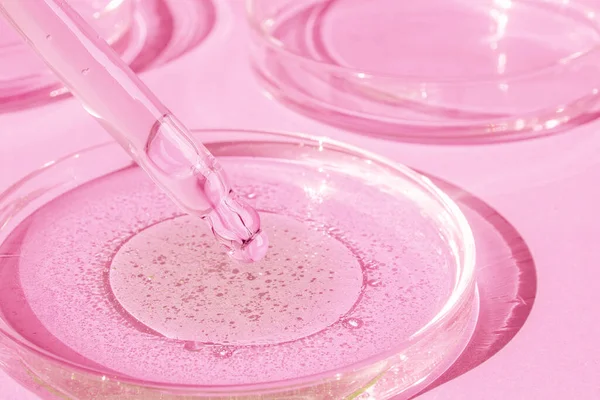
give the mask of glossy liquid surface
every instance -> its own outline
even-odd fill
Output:
[[[443,233],[446,228],[414,183],[381,173],[373,176],[358,165],[353,169],[344,164],[320,165],[307,161],[289,161],[248,157],[226,157],[221,160],[236,185],[236,192],[264,215],[263,224],[272,234],[267,256],[247,269],[219,252],[208,228],[197,219],[184,215],[136,166],[119,170],[66,193],[40,208],[3,242],[0,253],[20,255],[0,259],[0,307],[7,322],[27,340],[69,361],[143,380],[202,385],[252,383],[295,378],[341,368],[398,347],[439,312],[453,288],[457,266],[454,253]],[[280,155],[283,149],[266,147],[262,151]]]

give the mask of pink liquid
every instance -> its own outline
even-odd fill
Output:
[[[291,161],[254,157],[258,154],[278,156],[283,149],[242,143],[218,151],[247,151],[246,156],[221,158],[242,197],[260,211],[271,238],[268,254],[248,271],[216,250],[209,228],[183,213],[136,167],[120,170],[79,187],[50,202],[26,219],[0,246],[0,254],[20,254],[0,261],[0,307],[4,320],[29,341],[63,358],[104,371],[110,376],[120,374],[139,379],[196,385],[237,384],[284,380],[337,369],[396,348],[430,320],[444,304],[455,282],[456,261],[434,211],[422,207],[401,193],[420,193],[410,182],[362,173],[360,165],[348,170],[340,163],[320,168],[309,161]],[[362,209],[359,204],[372,204],[372,208]]]
[[[193,141],[187,130],[136,76],[110,47],[83,19],[62,0],[40,0],[16,1],[0,0],[0,10],[81,102],[86,110],[110,133],[153,180],[185,212],[203,218],[209,224],[214,235],[236,260],[247,262],[259,260],[265,255],[268,245],[267,235],[261,230],[259,214],[233,192],[222,168],[205,147]]]

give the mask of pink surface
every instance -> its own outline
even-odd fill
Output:
[[[231,127],[294,131],[328,136],[355,144],[441,178],[475,195],[502,214],[517,230],[530,248],[538,274],[537,295],[533,310],[520,332],[494,356],[477,367],[421,396],[422,399],[595,399],[600,397],[600,349],[597,345],[600,327],[595,316],[600,299],[600,292],[594,284],[600,277],[596,262],[596,239],[600,234],[595,215],[600,194],[595,184],[600,178],[598,156],[600,145],[599,123],[587,125],[561,135],[525,142],[485,146],[427,146],[386,142],[344,132],[305,118],[283,107],[262,94],[252,75],[247,62],[245,25],[241,15],[242,1],[219,1],[220,23],[203,45],[171,64],[144,74],[143,79],[186,124],[195,127]],[[95,125],[75,101],[68,100],[44,107],[0,117],[0,134],[4,142],[0,152],[0,190],[42,163],[78,149],[110,139],[99,126]],[[37,398],[4,375],[0,375],[0,400],[31,400]]]

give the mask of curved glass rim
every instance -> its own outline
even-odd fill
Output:
[[[118,0],[116,1],[107,1],[103,8],[97,10],[92,14],[84,16],[87,18],[91,18],[95,21],[100,21],[111,13],[117,11],[123,13],[132,13],[132,11],[136,6],[136,0]],[[0,50],[10,50],[19,47],[27,48],[27,44],[19,38],[18,38],[13,41],[0,45]],[[126,34],[129,28],[133,23],[133,13],[126,27],[122,28],[122,35]],[[8,24],[8,22],[0,20],[3,24]]]
[[[591,47],[585,51],[576,53],[562,57],[543,67],[511,74],[506,74],[496,78],[492,76],[477,76],[470,78],[436,78],[432,76],[410,75],[396,75],[388,73],[381,73],[358,69],[329,63],[308,58],[289,50],[276,39],[262,28],[259,20],[255,16],[255,4],[266,0],[245,0],[246,4],[246,11],[247,19],[251,28],[268,46],[276,51],[300,60],[304,63],[321,66],[328,69],[350,72],[363,78],[377,78],[391,80],[405,80],[436,84],[466,84],[489,83],[499,81],[521,80],[535,75],[542,74],[575,62],[585,58],[600,50],[600,44]],[[600,26],[600,20],[593,18],[587,18],[597,23],[595,24]],[[580,9],[585,7],[575,2],[573,6]],[[589,10],[585,9],[580,11],[585,15]],[[590,15],[596,15],[592,11]]]
[[[456,203],[428,178],[403,165],[359,148],[330,138],[290,132],[277,132],[241,129],[204,128],[191,130],[193,135],[216,134],[214,139],[208,139],[202,142],[212,144],[254,141],[247,137],[227,141],[220,138],[218,134],[228,134],[241,133],[277,139],[286,139],[291,143],[309,143],[319,147],[361,156],[393,170],[410,179],[427,191],[441,204],[451,218],[456,229],[462,240],[463,251],[459,260],[460,273],[449,297],[438,313],[426,324],[408,339],[400,343],[393,348],[340,368],[294,378],[245,384],[215,385],[180,384],[145,380],[119,374],[115,377],[118,382],[154,389],[177,390],[202,390],[213,393],[231,392],[232,391],[245,393],[268,389],[278,389],[305,385],[351,371],[356,371],[373,365],[400,353],[416,340],[425,335],[434,327],[453,315],[456,308],[475,293],[475,240],[468,221]],[[28,174],[12,185],[0,194],[0,202],[18,190],[23,184],[70,159],[79,158],[83,155],[102,148],[118,147],[117,142],[111,141],[88,147],[42,165],[42,167]],[[79,364],[55,355],[16,337],[0,327],[0,333],[16,344],[52,362],[58,363],[72,370],[100,376],[106,376],[106,371]],[[273,142],[282,143],[282,141],[269,140]]]

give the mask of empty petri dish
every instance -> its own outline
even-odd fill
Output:
[[[576,1],[548,0],[424,0],[418,1],[376,0],[248,0],[248,14],[252,30],[252,57],[254,68],[267,89],[280,100],[311,116],[342,127],[371,134],[409,140],[504,140],[524,138],[553,132],[568,124],[582,123],[596,117],[600,79],[600,40],[597,2],[588,0]]]
[[[430,181],[412,171],[346,145],[299,135],[233,131],[201,131],[194,133],[221,161],[237,191],[258,209],[271,243],[266,258],[255,264],[238,264],[225,256],[202,221],[182,214],[115,143],[94,147],[46,165],[14,185],[0,196],[0,344],[0,365],[22,382],[28,379],[68,398],[130,398],[153,399],[189,398],[266,399],[385,398],[413,393],[445,370],[468,342],[477,311],[474,280],[474,245],[470,228],[456,205]]]
[[[12,102],[32,93],[45,90],[49,92],[60,87],[52,73],[33,51],[25,44],[21,38],[6,21],[0,18],[0,104]],[[133,21],[133,14],[134,0],[68,0],[69,4],[85,19],[94,27],[100,36],[117,48],[128,31]]]

